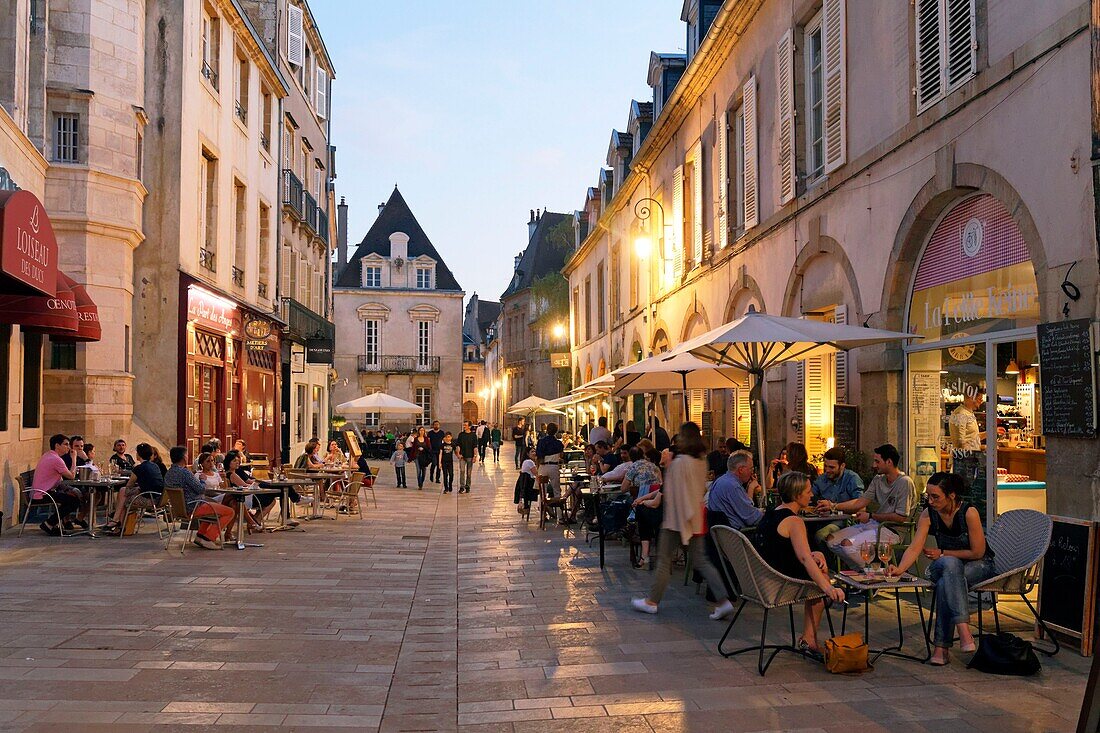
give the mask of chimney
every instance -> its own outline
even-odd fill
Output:
[[[535,210],[531,209],[530,213],[528,225],[528,232],[529,240],[532,238],[537,227],[537,221],[536,217]]]
[[[348,253],[347,250],[348,245],[347,234],[348,208],[345,198],[342,196],[337,208],[337,240],[338,272],[342,272],[346,266]]]
[[[378,204],[377,209],[379,215],[381,214],[385,207],[385,202],[381,202],[383,203]]]
[[[514,256],[514,271],[517,272],[519,271],[519,267],[523,256],[522,252]]]

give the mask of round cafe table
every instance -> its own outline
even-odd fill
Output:
[[[224,495],[236,498],[239,504],[238,510],[237,545],[237,550],[243,550],[247,547],[263,547],[263,543],[244,543],[245,529],[245,514],[247,510],[245,503],[247,496],[267,495],[280,493],[280,489],[256,487],[232,487],[230,488],[207,489],[206,494],[210,496]]]
[[[98,479],[70,480],[64,482],[64,485],[88,491],[88,510],[87,519],[89,528],[76,534],[86,534],[92,539],[100,537],[96,532],[96,517],[99,494],[119,490],[127,483],[128,479],[121,477],[106,477]]]
[[[274,529],[282,531],[294,529],[290,522],[289,513],[289,489],[294,488],[312,486],[316,486],[316,482],[305,479],[288,479],[272,479],[259,481],[261,488],[268,488],[279,489],[282,493],[280,504],[280,526]]]
[[[335,521],[337,517],[326,517],[323,513],[322,503],[325,488],[338,480],[346,480],[348,475],[346,471],[328,470],[306,470],[305,474],[314,484],[314,500],[313,513],[304,519],[308,520],[329,519]]]

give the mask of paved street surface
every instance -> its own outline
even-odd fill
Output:
[[[823,731],[845,733],[880,731],[1072,731],[1085,681],[1087,661],[1065,650],[1036,679],[996,678],[968,671],[957,660],[946,670],[885,658],[863,677],[838,677],[805,660],[781,656],[761,679],[751,655],[725,660],[714,652],[724,624],[708,621],[704,597],[675,580],[657,617],[629,611],[629,599],[648,587],[649,573],[630,569],[625,548],[609,544],[608,569],[600,573],[597,549],[558,529],[543,532],[518,520],[511,499],[515,474],[507,449],[499,467],[477,468],[473,494],[440,496],[437,490],[396,490],[389,474],[366,518],[304,523],[304,532],[268,534],[261,549],[165,553],[148,526],[139,538],[57,541],[30,530],[20,541],[6,531],[0,549],[0,731],[261,731],[267,730],[500,731]],[[760,615],[748,611],[742,638],[758,629]],[[884,605],[878,628],[891,622]]]

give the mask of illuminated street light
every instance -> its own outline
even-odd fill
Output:
[[[565,334],[565,327],[562,323],[558,323],[553,325],[551,332],[553,337],[559,340],[563,338]]]
[[[642,234],[635,239],[635,252],[638,258],[642,260],[648,259],[652,251],[652,240],[648,235]]]

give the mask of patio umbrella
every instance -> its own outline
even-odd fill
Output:
[[[570,394],[587,394],[591,396],[600,393],[606,393],[611,391],[615,383],[614,372],[603,375],[570,390]]]
[[[762,390],[764,370],[782,364],[874,344],[918,338],[913,334],[764,314],[750,307],[749,312],[740,318],[680,344],[665,359],[670,359],[682,354],[690,354],[719,366],[735,367],[751,374],[755,380],[750,395],[755,405],[759,467],[762,471],[766,454],[764,443],[764,408]]]
[[[376,392],[336,406],[336,410],[343,412],[376,413],[394,415],[401,415],[422,414],[424,409],[415,404],[382,392]]]

